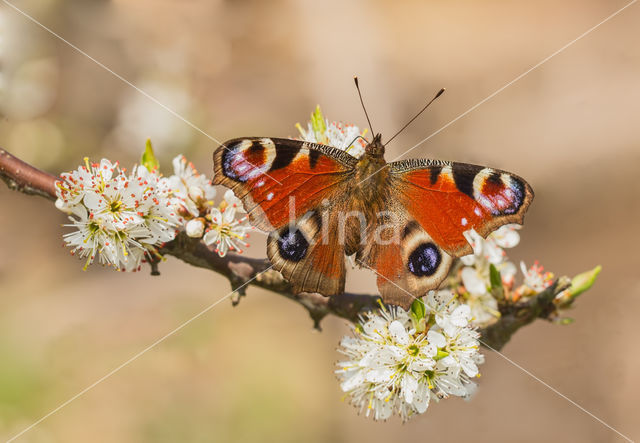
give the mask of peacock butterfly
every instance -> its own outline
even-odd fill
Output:
[[[356,261],[378,273],[377,284],[384,302],[408,308],[413,299],[438,286],[446,276],[454,258],[469,254],[472,250],[463,233],[473,228],[484,237],[506,223],[521,223],[534,195],[530,186],[521,178],[505,171],[463,163],[425,159],[414,159],[385,163],[381,135],[377,134],[366,146],[364,154],[357,158],[342,150],[330,146],[292,139],[245,137],[227,141],[214,151],[214,183],[231,188],[242,201],[253,225],[268,233],[267,254],[274,267],[289,280],[295,292],[311,292],[331,296],[344,292],[346,270],[344,256],[355,254]]]

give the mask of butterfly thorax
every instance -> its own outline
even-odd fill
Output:
[[[386,162],[384,159],[384,146],[381,142],[381,135],[377,134],[374,138],[365,148],[365,153],[359,160],[356,167],[356,181],[354,191],[366,202],[371,205],[375,205],[383,198],[389,176],[388,169],[385,168]]]
[[[353,213],[362,214],[366,220],[366,224],[370,229],[375,225],[379,213],[383,212],[389,189],[389,172],[384,159],[384,147],[380,140],[380,136],[378,135],[366,146],[364,155],[360,158],[355,168],[355,174],[351,191],[350,206],[349,210]],[[361,246],[363,239],[361,235],[361,227],[357,218],[353,217],[346,220],[346,234],[347,242],[346,246],[347,254],[356,252]]]

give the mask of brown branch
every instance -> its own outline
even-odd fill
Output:
[[[227,277],[231,284],[232,289],[237,289],[237,299],[245,294],[247,286],[254,285],[277,293],[301,304],[309,313],[314,322],[314,327],[319,328],[320,322],[327,314],[333,314],[353,321],[357,320],[359,314],[365,311],[378,308],[379,296],[375,295],[345,293],[329,298],[316,294],[303,293],[299,294],[294,294],[290,285],[279,272],[271,269],[271,264],[268,259],[260,259],[245,257],[231,253],[223,258],[198,239],[190,238],[182,232],[172,241],[167,243],[158,251],[162,254],[171,255],[189,264],[211,270]]]
[[[555,296],[567,288],[571,285],[561,284],[556,280],[552,285],[529,299],[514,304],[502,303],[500,306],[501,317],[497,322],[481,330],[482,340],[493,349],[500,350],[511,338],[516,331],[534,321],[538,318],[552,320],[558,312],[554,303]]]
[[[11,189],[16,190],[31,195],[38,195],[47,198],[51,200],[55,200],[55,182],[59,178],[55,176],[40,170],[28,164],[0,148],[0,177],[7,185]]]
[[[247,286],[253,285],[275,292],[300,304],[309,312],[315,327],[319,328],[320,322],[326,315],[331,314],[356,322],[360,313],[378,308],[380,297],[376,295],[346,293],[329,298],[316,294],[294,294],[289,284],[280,273],[270,268],[271,264],[267,259],[258,259],[229,254],[225,257],[220,257],[201,241],[180,233],[174,240],[163,245],[159,250],[160,254],[173,256],[191,265],[211,270],[224,276],[230,281],[232,289],[236,291],[235,303],[245,294]],[[485,343],[495,349],[501,349],[518,329],[532,322],[537,318],[550,319],[556,311],[552,299],[564,288],[559,288],[557,282],[548,289],[524,302],[504,305],[500,308],[502,315],[498,322],[480,331]],[[0,148],[0,178],[12,189],[31,195],[38,195],[52,200],[56,200],[55,183],[59,178],[35,168]],[[157,275],[158,264],[156,260],[152,264],[152,274]]]

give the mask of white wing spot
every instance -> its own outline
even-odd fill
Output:
[[[272,193],[271,191],[266,197],[267,201],[271,201],[273,199],[274,195],[273,191]]]
[[[466,226],[468,223],[467,219],[464,216],[461,220],[461,224],[462,226]]]
[[[260,141],[261,145],[266,149],[269,151],[270,150],[275,150],[275,143],[269,138],[262,138]]]

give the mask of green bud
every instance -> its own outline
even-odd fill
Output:
[[[413,302],[411,306],[411,314],[417,318],[417,319],[421,319],[425,317],[426,315],[426,310],[425,305],[422,299],[418,298],[416,298]]]
[[[421,298],[416,298],[412,304],[410,310],[410,316],[412,320],[413,325],[417,332],[424,332],[426,329],[426,309],[424,303]]]
[[[145,149],[142,155],[141,160],[141,164],[145,167],[151,172],[156,171],[159,167],[159,163],[154,153],[150,139],[147,139]]]
[[[326,130],[326,123],[324,117],[322,113],[319,105],[318,104],[315,110],[311,116],[311,125],[315,135],[316,140],[320,141],[324,138]]]
[[[504,297],[504,289],[502,283],[502,278],[500,273],[494,264],[490,264],[490,275],[491,293],[496,299],[500,299]]]
[[[575,298],[579,295],[591,288],[602,269],[603,268],[599,265],[593,269],[577,275],[572,279],[570,289],[569,287],[569,292],[572,298]]]
[[[449,354],[449,353],[443,350],[438,350],[438,351],[435,357],[434,355],[434,360],[438,361],[439,360],[448,356]]]

